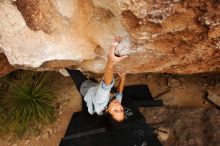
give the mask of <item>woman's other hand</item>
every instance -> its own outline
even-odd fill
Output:
[[[125,80],[126,74],[127,73],[118,73],[118,75],[121,80]]]

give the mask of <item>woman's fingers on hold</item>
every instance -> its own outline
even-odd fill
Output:
[[[124,79],[125,79],[126,73],[118,73],[119,78]]]
[[[118,74],[120,76],[125,76],[126,74],[126,72],[120,73],[119,71]]]

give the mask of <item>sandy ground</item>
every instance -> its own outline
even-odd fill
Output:
[[[186,146],[193,145],[204,145],[208,141],[204,141],[204,129],[208,130],[210,127],[214,128],[209,134],[212,139],[216,141],[214,136],[212,134],[218,135],[215,129],[219,129],[220,125],[213,125],[213,118],[215,123],[220,123],[220,118],[216,118],[211,115],[219,115],[220,113],[218,110],[213,109],[213,106],[205,101],[203,98],[203,91],[208,87],[210,88],[219,85],[218,81],[211,86],[210,81],[205,80],[200,84],[197,80],[201,81],[200,77],[191,79],[191,77],[185,78],[173,77],[169,76],[153,75],[139,74],[141,75],[127,75],[126,85],[135,84],[148,84],[150,90],[153,96],[155,97],[161,93],[169,89],[169,92],[157,98],[163,99],[166,106],[162,107],[150,108],[141,108],[140,110],[146,118],[147,122],[152,124],[159,123],[163,123],[154,125],[158,128],[162,127],[167,128],[171,131],[169,139],[163,144],[167,146],[176,145]],[[33,136],[25,135],[23,139],[17,139],[13,138],[13,135],[7,135],[0,138],[0,146],[57,146],[64,135],[65,132],[70,119],[73,113],[81,109],[81,98],[79,94],[76,90],[72,81],[69,77],[64,77],[59,75],[56,81],[56,83],[60,88],[58,92],[59,97],[57,102],[58,114],[56,121],[50,125],[46,125],[42,132],[39,136]],[[184,135],[188,137],[192,136],[190,130],[190,129],[194,128],[194,131],[200,131],[194,134],[197,134],[197,138],[192,138],[184,139]],[[197,127],[192,124],[193,122],[198,122]],[[184,134],[182,139],[180,135],[179,137],[180,132]],[[209,84],[205,88],[205,83]],[[204,124],[206,128],[202,128]],[[206,113],[210,110],[209,114]],[[117,76],[116,78],[116,84],[117,82]],[[186,119],[189,118],[190,120]]]

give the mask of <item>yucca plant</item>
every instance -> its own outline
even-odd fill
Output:
[[[5,85],[6,86],[2,87],[1,94],[2,96],[0,100],[1,106],[3,110],[3,118],[0,122],[1,130],[7,129],[7,131],[15,132],[20,135],[24,134],[25,130],[36,129],[40,125],[50,121],[50,122],[54,120],[54,109],[53,102],[55,98],[55,92],[56,88],[53,85],[51,79],[53,78],[47,73],[39,73],[27,71],[17,71],[16,73],[12,73],[5,81]]]

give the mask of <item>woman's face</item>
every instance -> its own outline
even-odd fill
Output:
[[[107,109],[108,111],[112,116],[115,120],[120,121],[124,120],[124,109],[120,102],[116,99],[112,100],[109,104],[109,105]]]

